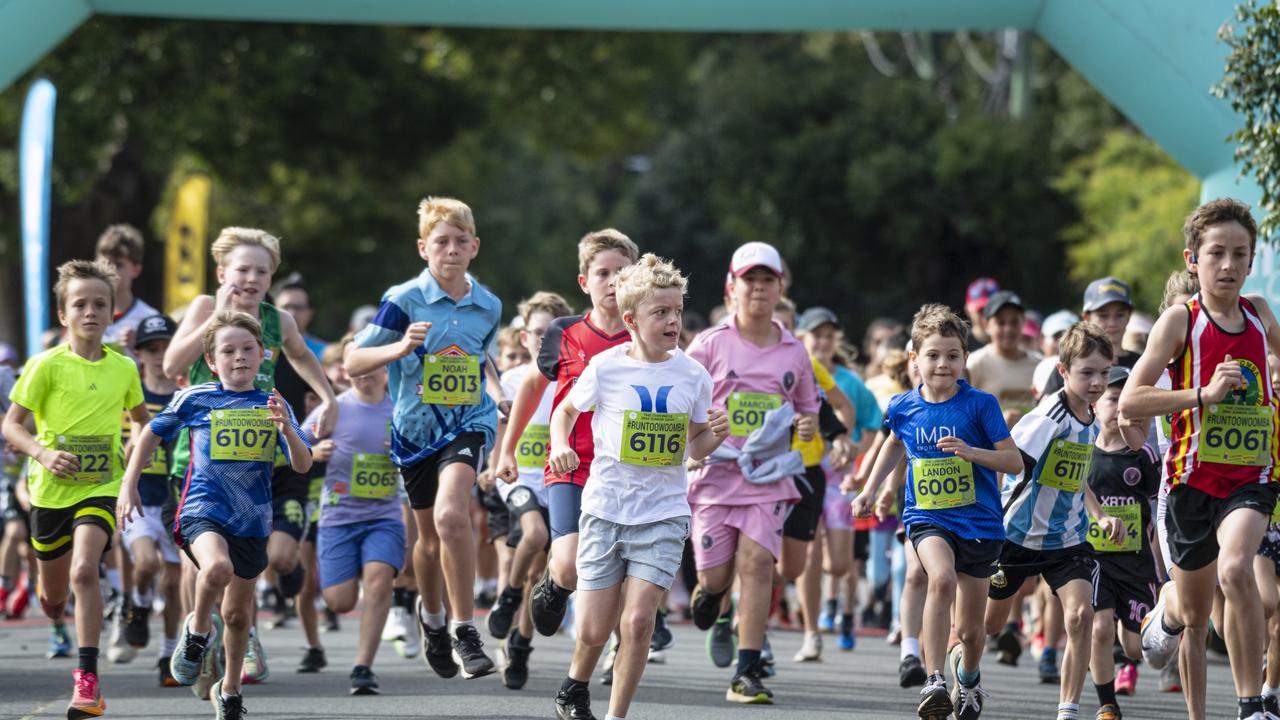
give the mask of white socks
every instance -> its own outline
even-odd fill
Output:
[[[915,637],[902,637],[900,647],[900,660],[904,660],[907,656],[912,655],[920,658],[920,646],[919,639]]]

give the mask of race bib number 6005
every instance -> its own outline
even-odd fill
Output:
[[[972,464],[958,457],[943,457],[941,458],[917,458],[912,461],[912,473],[915,503],[917,507],[926,510],[940,510],[973,505],[976,501],[976,492]]]

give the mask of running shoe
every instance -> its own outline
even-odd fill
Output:
[[[726,614],[720,617],[707,634],[706,645],[708,656],[716,667],[727,668],[736,660],[737,652],[737,638],[732,623],[732,608]]]
[[[1160,692],[1175,693],[1179,693],[1182,691],[1180,678],[1180,673],[1177,662],[1170,662],[1161,672],[1159,688]]]
[[[611,686],[612,684],[614,666],[618,652],[619,642],[615,634],[611,634],[608,645],[608,649],[603,664],[600,681],[603,686]]]
[[[483,651],[483,645],[478,630],[472,625],[458,625],[455,631],[455,635],[452,641],[452,659],[461,669],[463,679],[471,679],[491,674],[495,668],[493,661]]]
[[[1005,665],[1016,666],[1018,659],[1022,652],[1022,638],[1016,629],[1007,627],[995,636],[995,643],[998,654],[998,662]]]
[[[928,678],[926,683],[920,694],[922,698],[918,706],[918,717],[922,720],[947,720],[955,710],[950,698],[945,679],[940,673]]]
[[[758,667],[753,667],[735,674],[726,693],[726,701],[744,704],[772,704],[774,700],[774,695],[763,683]]]
[[[123,630],[124,640],[135,649],[145,648],[149,641],[149,620],[152,610],[150,606],[138,606],[130,604],[125,613],[125,624]]]
[[[209,699],[215,710],[215,720],[242,720],[247,713],[243,706],[243,696],[239,694],[223,697],[222,690],[222,678],[211,686]]]
[[[25,580],[10,594],[7,606],[7,614],[10,620],[17,620],[22,618],[29,604],[30,598],[30,593],[26,585]]]
[[[805,633],[803,641],[800,648],[793,658],[793,662],[816,662],[821,661],[822,645],[822,640],[821,635]]]
[[[1119,695],[1131,696],[1135,694],[1138,672],[1137,667],[1132,664],[1123,664],[1117,668],[1115,679],[1115,691]]]
[[[193,695],[203,700],[209,700],[211,690],[214,684],[221,680],[225,670],[225,653],[223,645],[224,630],[223,619],[215,612],[212,616],[212,629],[207,649],[204,653],[195,682],[192,686]],[[179,655],[175,651],[174,658]]]
[[[704,631],[711,629],[722,614],[722,603],[723,593],[711,594],[706,592],[701,585],[697,585],[692,592],[690,602],[690,611],[695,627]]]
[[[407,638],[409,634],[408,619],[409,611],[398,605],[393,605],[390,610],[381,635],[381,641],[390,642]]]
[[[296,671],[299,673],[316,673],[327,666],[327,658],[323,647],[308,647]]]
[[[924,685],[927,679],[927,674],[919,657],[915,655],[908,655],[900,661],[899,670],[899,681],[900,687],[905,688]]]
[[[418,627],[420,645],[425,646],[424,661],[439,677],[448,679],[458,675],[459,667],[452,657],[452,645],[446,625],[435,629],[429,628],[422,618],[422,602],[420,596],[416,601],[414,614],[416,623]]]
[[[508,636],[523,599],[523,588],[507,587],[502,591],[488,615],[486,621],[487,630],[492,637],[502,640]]]
[[[655,624],[650,643],[650,662],[659,662],[653,659],[653,653],[661,653],[674,647],[675,639],[667,621],[668,610],[664,609],[658,609],[655,619]]]
[[[106,703],[102,696],[97,677],[95,673],[87,672],[78,668],[73,671],[73,692],[67,710],[67,720],[80,720],[86,718],[94,718],[103,716],[106,709]]]
[[[350,675],[350,695],[377,695],[379,687],[376,676],[368,666],[355,666]]]
[[[126,636],[127,615],[132,612],[132,605],[130,604],[119,609],[111,620],[112,626],[111,636],[107,652],[107,658],[110,662],[118,664],[126,664],[132,661],[137,655],[137,649],[127,641]]]
[[[1162,589],[1155,607],[1143,619],[1141,625],[1141,634],[1143,657],[1154,670],[1163,670],[1177,655],[1182,633],[1168,633],[1164,628],[1164,620],[1166,604],[1166,593],[1170,590],[1168,583]]]
[[[70,657],[71,643],[70,638],[67,632],[65,625],[52,625],[47,656],[50,659]]]
[[[194,636],[189,628],[194,614],[189,614],[183,623],[179,641],[170,659],[170,674],[180,685],[191,686],[195,684],[201,672],[205,656],[209,648],[216,645],[220,640],[216,626],[205,639]]]
[[[585,683],[574,683],[567,689],[561,687],[555,699],[557,720],[596,720],[596,716],[592,713],[590,705],[589,686]]]
[[[1122,713],[1117,705],[1108,703],[1099,708],[1095,716],[1095,720],[1122,720]]]
[[[839,632],[838,647],[843,651],[851,651],[855,649],[857,640],[854,625],[854,615],[847,613],[841,616],[839,627]]]
[[[830,633],[834,632],[836,627],[836,609],[834,605],[834,601],[826,605],[819,615],[818,624],[819,632]]]
[[[256,632],[250,634],[247,644],[242,669],[242,684],[259,684],[267,680],[270,674],[267,662],[267,656]]]
[[[501,644],[499,650],[502,667],[502,684],[509,689],[515,690],[523,688],[528,678],[528,659],[533,650],[530,644],[531,639],[523,638],[517,630],[508,635]]]
[[[158,683],[160,687],[179,687],[181,685],[172,674],[170,667],[171,661],[171,657],[162,657],[157,661]]]
[[[559,630],[567,612],[570,592],[556,585],[552,579],[548,570],[541,581],[534,588],[531,594],[531,614],[537,632],[545,636],[552,636]]]
[[[1053,648],[1045,647],[1041,653],[1038,665],[1039,680],[1041,684],[1059,684],[1061,679],[1057,664],[1057,651]]]

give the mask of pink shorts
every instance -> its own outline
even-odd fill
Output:
[[[721,566],[730,562],[736,553],[739,534],[743,534],[769,551],[776,560],[780,557],[782,545],[782,533],[789,505],[785,500],[761,504],[745,505],[691,504],[692,514],[691,539],[693,543],[696,568],[701,571]]]
[[[828,484],[824,500],[823,523],[826,528],[838,530],[852,530],[854,518],[852,514],[851,497],[841,493],[838,482],[834,484]]]

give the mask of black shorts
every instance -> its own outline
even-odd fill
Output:
[[[307,502],[306,494],[282,497],[273,495],[272,500],[272,532],[282,532],[288,535],[296,541],[300,542],[306,537],[310,524],[307,509]]]
[[[512,525],[512,520],[510,514],[507,510],[503,509],[502,511],[486,510],[487,519],[488,537],[489,541],[492,542],[509,536]]]
[[[989,598],[1000,600],[1015,596],[1027,578],[1043,575],[1050,588],[1056,595],[1057,590],[1073,580],[1085,580],[1096,590],[1098,574],[1098,565],[1091,546],[1085,543],[1065,549],[1043,550],[1034,550],[1006,541],[1000,554],[998,571],[991,578]]]
[[[44,561],[54,560],[66,554],[72,547],[72,538],[76,527],[87,524],[101,528],[107,536],[106,550],[110,549],[116,526],[115,519],[116,497],[92,497],[65,508],[45,508],[33,506],[29,512],[30,524],[30,539],[37,558]]]
[[[826,488],[826,474],[821,466],[806,467],[804,476],[793,479],[801,495],[799,501],[791,507],[783,526],[783,536],[807,542],[815,539],[818,526],[823,514]]]
[[[1137,577],[1132,573],[1111,566],[1105,557],[1097,558],[1100,571],[1098,580],[1094,588],[1092,607],[1096,610],[1112,609],[1124,628],[1134,633],[1140,633],[1142,620],[1153,607],[1157,599],[1159,585],[1153,579]]]
[[[309,500],[308,503],[308,513],[307,511],[308,523],[306,533],[304,537],[304,542],[316,545],[319,523],[320,505],[319,501]]]
[[[950,546],[955,557],[955,572],[984,579],[990,577],[996,572],[996,562],[1000,556],[1002,542],[997,540],[984,540],[960,538],[950,531],[935,525],[924,523],[912,524],[908,530],[913,547],[917,549],[922,540],[929,537],[940,537]]]
[[[870,556],[869,542],[871,530],[854,530],[853,535],[853,556],[855,560],[866,562]]]
[[[16,481],[0,481],[0,521],[6,523],[20,520],[30,527],[29,514],[17,500]]]
[[[268,562],[267,546],[268,538],[235,536],[228,533],[218,523],[198,518],[188,520],[178,528],[177,544],[199,569],[199,564],[189,546],[201,535],[208,532],[216,533],[224,539],[228,547],[228,555],[235,575],[240,578],[250,580],[257,578],[266,569]]]
[[[462,432],[451,443],[433,455],[412,466],[400,468],[412,510],[419,510],[434,507],[439,485],[439,474],[447,466],[456,463],[464,463],[474,471],[478,468],[485,446],[485,435],[480,432]]]
[[[170,475],[170,491],[162,506],[161,518],[166,532],[172,534],[174,530],[184,481],[184,477],[176,475]]]
[[[510,531],[507,536],[507,546],[515,549],[523,538],[523,531],[520,517],[529,512],[539,511],[545,525],[549,526],[550,521],[548,509],[540,504],[534,492],[526,487],[515,487],[508,496],[507,503]],[[548,531],[548,539],[543,551],[550,550],[550,535]]]
[[[1216,560],[1220,550],[1217,538],[1217,530],[1223,520],[1229,513],[1243,508],[1255,511],[1269,517],[1275,507],[1278,487],[1272,484],[1249,484],[1235,490],[1225,498],[1217,498],[1205,492],[1186,485],[1173,486],[1168,495],[1165,522],[1170,561],[1184,571],[1193,571],[1205,567]]]

